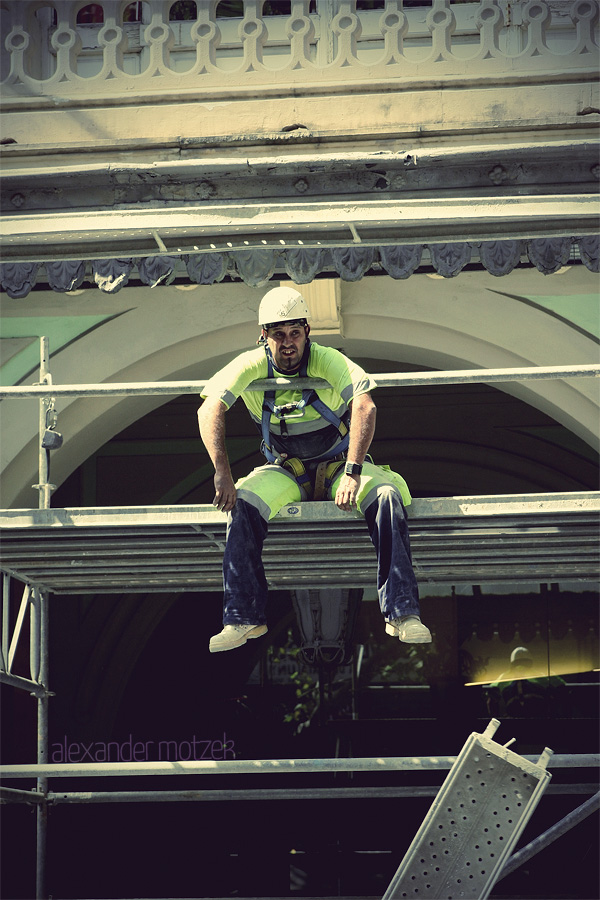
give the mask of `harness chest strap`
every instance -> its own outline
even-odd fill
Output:
[[[281,420],[283,430],[286,415],[290,418],[302,417],[305,406],[310,405],[327,421],[338,429],[341,439],[339,443],[324,454],[324,458],[335,456],[347,449],[349,441],[349,429],[345,422],[341,419],[321,400],[313,389],[303,389],[302,394],[302,400],[278,406],[275,403],[276,390],[265,391],[263,402],[261,426],[262,436],[262,451],[269,462],[275,462],[278,458],[271,448],[270,443],[270,420],[272,414]],[[302,362],[299,372],[299,377],[307,377],[307,359]],[[267,378],[273,378],[273,365],[270,357],[267,353],[268,371]],[[291,415],[294,411],[297,415]]]

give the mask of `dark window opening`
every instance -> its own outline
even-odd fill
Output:
[[[86,6],[78,12],[76,21],[78,25],[96,25],[103,24],[104,20],[104,12],[101,4],[94,3]]]

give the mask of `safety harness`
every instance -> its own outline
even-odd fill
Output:
[[[272,414],[281,421],[282,434],[287,433],[286,424],[286,419],[301,418],[307,405],[311,405],[324,419],[337,428],[341,438],[340,442],[319,457],[320,461],[330,460],[345,453],[348,447],[349,439],[349,429],[347,423],[333,412],[319,397],[313,388],[302,389],[302,396],[301,400],[279,405],[275,404],[276,390],[265,391],[263,402],[261,427],[262,435],[261,451],[269,462],[283,464],[285,457],[275,452],[270,445],[270,420]],[[307,369],[310,344],[309,344],[301,362],[299,373],[299,377],[307,377]],[[267,347],[266,351],[268,366],[268,378],[274,378],[274,368],[271,354]]]

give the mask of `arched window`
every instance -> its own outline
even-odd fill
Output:
[[[102,5],[98,3],[92,3],[84,7],[78,12],[76,21],[78,25],[88,25],[92,24],[96,25],[103,24],[104,20],[104,11]]]
[[[272,15],[291,16],[291,0],[264,0],[262,11],[263,15],[268,16]]]
[[[123,23],[138,23],[142,22],[142,2],[136,1],[129,4],[125,9],[123,13]]]
[[[58,16],[55,8],[48,5],[39,7],[35,11],[35,19],[39,22],[52,29],[56,28],[58,24]]]
[[[244,7],[243,0],[221,0],[216,9],[216,18],[228,18],[232,17],[243,18],[244,14]]]
[[[197,18],[197,8],[195,0],[177,0],[172,5],[169,12],[169,21],[195,21]]]

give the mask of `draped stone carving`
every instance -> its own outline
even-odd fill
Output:
[[[27,296],[36,283],[37,274],[40,264],[26,262],[24,263],[10,263],[0,265],[0,285],[8,294],[12,299],[21,299]]]
[[[59,292],[67,292],[78,289],[84,281],[86,270],[86,262],[77,260],[71,261],[62,261],[46,262],[45,266],[49,284],[52,290]]]
[[[268,283],[274,272],[276,263],[276,255],[274,250],[270,249],[258,249],[254,250],[233,251],[232,256],[238,271],[244,282],[254,287],[258,287]]]
[[[519,262],[524,249],[524,242],[519,240],[501,241],[482,242],[479,247],[479,252],[480,260],[488,272],[496,276],[502,276],[510,273]]]
[[[445,244],[368,247],[355,244],[339,248],[287,248],[281,251],[265,248],[175,256],[155,256],[137,260],[127,259],[95,260],[90,263],[79,261],[62,261],[43,263],[5,263],[0,268],[0,288],[15,300],[25,298],[39,279],[39,270],[45,267],[50,289],[63,292],[73,290],[85,281],[86,264],[91,271],[86,280],[96,284],[103,292],[114,293],[126,285],[136,264],[141,282],[152,287],[169,284],[183,273],[181,263],[185,264],[188,278],[197,284],[209,285],[222,281],[228,272],[254,287],[264,286],[272,277],[281,278],[284,272],[296,284],[308,284],[319,274],[337,272],[344,281],[359,281],[377,261],[385,273],[396,279],[408,279],[423,263],[423,251],[428,248],[435,271],[446,277],[456,277],[475,256],[486,270],[496,276],[508,275],[526,255],[542,274],[553,274],[570,260],[572,245],[578,244],[582,263],[592,272],[599,272],[600,236],[588,236],[580,238],[551,238],[526,241],[514,240],[483,242],[476,244],[462,242]]]
[[[216,253],[207,253],[184,257],[188,274],[191,280],[197,284],[208,285],[222,281],[227,271],[228,265],[228,258],[226,254]]]
[[[579,238],[578,243],[581,258],[583,262],[590,271],[598,273],[600,270],[600,236],[587,236],[589,237]]]
[[[437,272],[445,277],[455,277],[471,259],[472,249],[470,243],[442,243],[429,245],[428,244],[434,266]]]
[[[388,274],[395,279],[404,279],[409,277],[419,267],[421,260],[424,247],[420,245],[399,246],[387,246],[379,248],[379,254],[382,265]]]
[[[567,263],[570,257],[571,247],[573,242],[573,238],[541,238],[528,242],[527,249],[529,260],[544,274],[552,274]]]
[[[155,256],[141,259],[138,263],[138,269],[141,281],[153,288],[157,287],[160,284],[169,284],[174,278],[174,271],[180,257],[170,256]]]
[[[296,283],[301,284],[309,283],[321,270],[324,263],[324,251],[320,249],[296,248],[292,248],[284,252],[285,269],[290,278]]]
[[[133,259],[117,259],[104,259],[92,261],[92,270],[95,282],[102,291],[108,293],[116,293],[128,283],[130,273],[133,267]]]
[[[361,279],[365,273],[372,265],[375,259],[375,248],[369,247],[365,248],[353,246],[345,248],[337,248],[332,250],[332,255],[334,268],[343,279],[349,281],[357,281]]]

